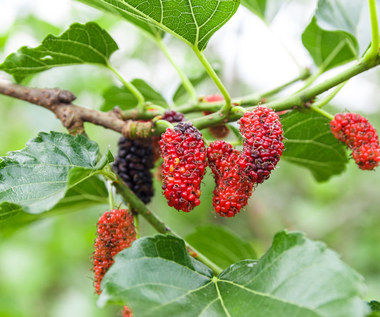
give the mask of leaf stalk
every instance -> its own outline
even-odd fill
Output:
[[[107,68],[113,72],[118,78],[121,82],[136,98],[138,102],[137,108],[141,111],[143,112],[144,110],[145,103],[145,99],[141,92],[130,82],[125,79],[112,65],[108,64],[107,63]]]
[[[200,61],[211,78],[219,89],[223,96],[225,101],[225,103],[221,110],[221,112],[224,116],[228,116],[229,113],[232,107],[232,103],[230,95],[219,77],[205,56],[197,47],[193,47],[193,50]]]

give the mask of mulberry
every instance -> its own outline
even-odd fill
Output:
[[[246,172],[246,167],[242,164],[237,164],[238,162],[242,163],[246,159],[245,155],[241,153],[237,150],[232,148],[230,144],[223,141],[218,141],[211,143],[207,150],[208,161],[214,175],[216,186],[213,193],[213,206],[218,214],[225,217],[232,217],[240,211],[242,207],[246,206],[249,198],[251,195],[254,184]]]
[[[163,160],[163,183],[162,187],[169,206],[174,206],[177,210],[181,210],[188,212],[201,203],[199,199],[201,194],[200,187],[202,179],[204,175],[207,164],[206,155],[206,149],[200,132],[190,123],[180,123],[173,129],[168,128],[161,138],[160,144]]]
[[[380,148],[378,144],[372,143],[367,143],[353,149],[353,153],[352,154],[355,161],[359,168],[363,170],[372,170],[378,166],[380,161]]]
[[[178,123],[184,121],[184,116],[182,113],[174,111],[175,110],[167,110],[163,115],[161,119],[161,120],[165,120],[171,123]],[[153,144],[154,157],[154,161],[156,161],[161,157],[160,144],[159,146],[160,137],[158,136],[154,136],[153,139],[152,146]]]
[[[119,210],[115,209],[104,213],[99,219],[97,226],[97,237],[95,242],[94,265],[93,269],[95,274],[95,289],[98,295],[101,293],[100,287],[102,279],[107,271],[114,262],[114,256],[124,249],[130,247],[133,241],[136,240],[136,234],[133,222],[133,217],[126,209]]]
[[[258,106],[251,112],[246,112],[239,122],[240,126],[240,131],[244,139],[244,145],[241,159],[238,164],[250,175],[252,181],[259,184],[262,183],[269,178],[271,172],[277,164],[282,154],[284,148],[283,139],[283,130],[278,116],[272,109],[262,106]]]
[[[375,128],[369,123],[367,119],[358,114],[352,113],[346,113],[342,114],[338,113],[330,123],[331,130],[335,138],[344,143],[353,151],[352,155],[358,167],[364,170],[372,170],[379,165],[380,157],[380,150],[378,134]]]
[[[135,194],[145,203],[149,203],[154,193],[152,175],[150,170],[154,165],[154,157],[152,143],[152,138],[142,139],[129,139],[122,136],[119,141],[119,147],[118,154],[113,165],[113,169]]]
[[[182,113],[174,111],[175,110],[167,110],[162,117],[162,120],[165,120],[171,123],[178,123],[184,121],[184,116]]]
[[[221,95],[217,94],[212,95],[208,96],[207,96],[203,98],[206,102],[210,103],[215,102],[223,101],[224,99]]]
[[[216,212],[225,217],[231,217],[238,213],[242,207],[246,206],[249,198],[255,185],[261,183],[268,178],[278,162],[284,148],[282,127],[278,117],[271,109],[264,107],[257,107],[251,112],[246,112],[239,122],[241,134],[244,138],[244,144],[242,152],[232,148],[231,145],[223,141],[217,141],[210,144],[207,153],[209,164],[213,172],[216,184],[213,197],[213,203]]]
[[[123,317],[131,317],[133,316],[133,312],[132,311],[128,306],[124,306],[123,313]]]

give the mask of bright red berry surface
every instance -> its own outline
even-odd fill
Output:
[[[102,279],[109,268],[114,262],[114,256],[124,249],[130,247],[133,241],[136,240],[136,234],[133,222],[133,217],[126,209],[119,210],[115,209],[104,213],[99,219],[97,226],[97,237],[95,243],[94,263],[95,283],[95,289],[98,294],[101,294],[100,286]]]
[[[206,155],[206,148],[200,132],[190,123],[183,122],[178,124],[174,129],[167,129],[161,138],[160,145],[163,161],[163,183],[162,187],[169,206],[188,212],[201,203],[199,199],[201,194],[200,187],[202,179],[204,175],[207,164]]]
[[[231,145],[223,141],[217,141],[210,144],[207,152],[209,163],[215,178],[216,186],[214,191],[213,202],[216,212],[222,216],[231,217],[238,213],[242,207],[246,206],[255,184],[261,183],[265,180],[269,178],[271,172],[277,164],[284,148],[283,139],[283,130],[277,114],[271,109],[260,106],[255,108],[252,112],[246,112],[240,120],[240,130],[244,140],[244,144],[242,152],[232,148]]]
[[[216,102],[223,101],[224,99],[221,95],[217,94],[213,94],[215,95],[212,95],[204,97],[204,99],[205,101],[210,103],[212,102]]]
[[[237,164],[239,160],[243,162],[242,154],[237,150],[232,148],[230,144],[223,141],[217,141],[210,144],[207,151],[208,160],[216,182],[216,186],[213,195],[213,204],[216,212],[220,215],[226,217],[232,217],[240,211],[242,207],[246,206],[248,200],[251,195],[254,184],[243,170],[241,170],[241,166]]]
[[[166,110],[161,119],[167,121],[171,123],[177,123],[182,121],[185,119],[183,114],[179,112],[177,112],[173,110]],[[154,136],[152,139],[152,143],[154,155],[154,161],[157,161],[161,156],[160,146],[159,142],[160,140],[160,136]]]
[[[338,113],[330,123],[330,127],[333,134],[336,138],[347,145],[353,151],[352,155],[358,167],[364,170],[372,170],[379,165],[380,159],[380,150],[378,134],[375,128],[369,123],[367,119],[356,113],[346,113],[342,114]]]
[[[271,172],[277,164],[282,154],[284,148],[283,139],[283,130],[278,116],[272,109],[262,106],[257,106],[253,111],[245,113],[243,117],[239,121],[241,134],[244,138],[243,154],[239,163],[241,165],[241,169],[245,170],[250,176],[252,181],[259,184],[269,178]]]
[[[207,156],[210,167],[214,175],[217,184],[222,177],[225,170],[228,166],[229,162],[229,156],[236,150],[228,143],[224,141],[216,141],[211,143],[207,149]]]
[[[123,317],[131,317],[133,316],[133,312],[132,311],[128,306],[124,306],[123,311]]]

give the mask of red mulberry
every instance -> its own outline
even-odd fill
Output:
[[[184,116],[182,113],[174,111],[175,110],[166,110],[164,114],[161,119],[167,121],[171,123],[178,123],[184,121]],[[159,146],[160,137],[158,136],[154,136],[153,139],[153,143],[152,141],[154,156],[154,161],[156,161],[161,157],[160,144]]]
[[[364,144],[358,147],[354,148],[352,154],[355,161],[359,168],[363,170],[372,170],[378,166],[380,161],[380,147],[374,143],[370,143],[368,144]]]
[[[123,313],[123,317],[131,317],[133,316],[133,312],[132,311],[128,306],[124,306]]]
[[[214,175],[217,184],[222,177],[225,170],[228,166],[228,160],[230,156],[233,152],[239,152],[234,149],[230,144],[224,141],[216,141],[211,143],[207,149],[207,156],[209,165]]]
[[[215,95],[212,95],[204,97],[204,100],[209,103],[223,101],[224,99],[221,95],[217,94],[213,94]]]
[[[97,226],[97,237],[95,243],[94,263],[95,283],[96,293],[101,294],[100,286],[102,279],[109,268],[114,262],[114,256],[124,249],[130,247],[132,243],[136,238],[135,228],[133,222],[133,216],[124,209],[120,210],[114,209],[109,212],[105,212],[99,219]]]
[[[216,182],[216,186],[213,195],[213,204],[216,212],[220,215],[226,217],[232,217],[240,211],[242,207],[246,206],[254,185],[245,171],[245,166],[237,164],[238,161],[243,162],[246,157],[237,150],[232,148],[230,144],[223,141],[218,141],[211,143],[207,151],[208,160]]]
[[[211,143],[207,153],[210,166],[213,172],[216,183],[216,187],[214,191],[213,202],[216,212],[222,216],[231,217],[238,213],[242,207],[246,206],[255,184],[261,183],[268,178],[278,162],[284,148],[282,127],[278,117],[273,110],[265,107],[257,107],[251,112],[246,112],[244,116],[240,119],[240,130],[244,139],[244,144],[242,152],[232,148],[231,145],[223,141],[218,141]]]
[[[358,114],[352,113],[346,113],[342,114],[338,113],[330,123],[330,127],[333,134],[338,140],[345,143],[353,151],[352,154],[355,161],[359,168],[366,170],[372,170],[379,165],[380,157],[380,150],[378,134],[375,128],[369,123],[367,119]]]
[[[240,157],[244,160],[238,162],[243,170],[243,167],[250,176],[252,181],[259,184],[269,178],[271,172],[277,164],[282,154],[284,148],[283,139],[283,130],[278,116],[272,109],[262,106],[258,106],[251,112],[246,112],[239,122],[240,126],[240,131],[244,139],[243,156]]]
[[[162,155],[164,161],[163,166],[163,186],[164,194],[167,199],[169,206],[174,206],[177,210],[181,210],[188,212],[201,203],[199,199],[201,194],[200,187],[202,179],[204,175],[207,164],[206,155],[206,149],[200,132],[190,123],[180,123],[173,129],[167,129],[165,133],[161,136],[160,144]]]

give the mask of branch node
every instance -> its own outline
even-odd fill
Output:
[[[65,90],[59,90],[57,98],[60,103],[71,104],[76,98],[76,97],[71,91]]]
[[[122,128],[121,132],[124,137],[134,139],[137,138],[146,138],[150,136],[151,134],[152,126],[153,128],[152,122],[142,122],[129,120],[127,121],[126,121]]]

